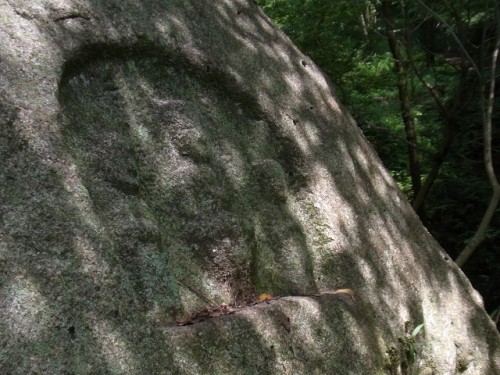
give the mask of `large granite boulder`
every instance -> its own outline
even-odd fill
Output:
[[[467,279],[426,231],[345,109],[338,103],[330,83],[310,59],[299,52],[250,0],[187,1],[77,0],[1,0],[0,9],[0,374],[500,374],[500,338]]]

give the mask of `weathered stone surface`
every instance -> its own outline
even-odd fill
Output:
[[[399,374],[411,359],[405,334],[423,322],[425,327],[416,337],[413,373],[440,374],[500,374],[500,338],[469,283],[422,226],[353,121],[336,100],[332,88],[316,66],[278,31],[250,0],[191,1],[73,0],[4,0],[0,2],[0,273],[1,338],[0,370],[1,374]],[[241,303],[263,292],[287,297],[245,308],[236,313],[179,328],[175,322],[210,304]],[[354,302],[348,295],[303,296],[346,287],[357,292]]]

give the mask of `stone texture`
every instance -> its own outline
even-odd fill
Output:
[[[250,0],[193,1],[73,0],[1,0],[0,5],[0,341],[0,373],[5,374],[383,374],[415,373],[492,375],[500,373],[500,337],[466,278],[425,230],[357,127],[336,99],[332,87],[312,61],[300,53]],[[181,327],[175,323],[209,304],[244,304],[263,292],[286,297],[244,308],[236,313]],[[306,296],[342,287],[356,291],[356,300],[344,295]],[[415,359],[409,357],[409,332],[423,322],[425,328],[415,337]]]

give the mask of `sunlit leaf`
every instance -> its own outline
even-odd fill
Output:
[[[411,335],[412,337],[416,337],[420,331],[424,326],[424,323],[423,323],[419,325],[413,330],[413,331]]]

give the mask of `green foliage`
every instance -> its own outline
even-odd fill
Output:
[[[351,70],[358,60],[363,57],[358,53],[364,53],[364,43],[362,26],[359,19],[360,10],[369,2],[363,1],[350,2],[346,1],[334,2],[319,0],[258,0],[257,2],[274,21],[298,46],[324,69],[335,82],[347,72]]]
[[[387,356],[385,359],[385,367],[391,375],[394,374],[403,374],[410,375],[416,373],[415,370],[423,370],[418,368],[416,364],[417,357],[422,346],[422,342],[418,343],[417,337],[418,335],[424,327],[424,323],[418,325],[410,333],[411,327],[411,322],[407,321],[405,324],[405,332],[397,337],[398,345],[391,346],[386,352]]]
[[[423,323],[421,324],[414,328],[414,329],[411,334],[411,337],[415,338],[424,326],[425,324]]]
[[[344,98],[352,113],[354,113],[359,125],[363,130],[368,139],[372,142],[388,169],[397,174],[406,171],[406,156],[407,152],[404,135],[404,128],[399,111],[398,94],[394,83],[396,78],[392,69],[392,60],[388,52],[381,54],[374,54],[359,62],[348,72],[342,78],[341,82],[345,93]]]
[[[417,355],[418,355],[417,348],[417,336],[424,326],[424,322],[413,329],[412,334],[406,333],[398,337],[399,345],[400,343],[401,360],[401,364],[402,368],[406,370],[404,373],[411,374],[414,372],[413,371]],[[409,322],[407,322],[407,325],[409,329]]]

